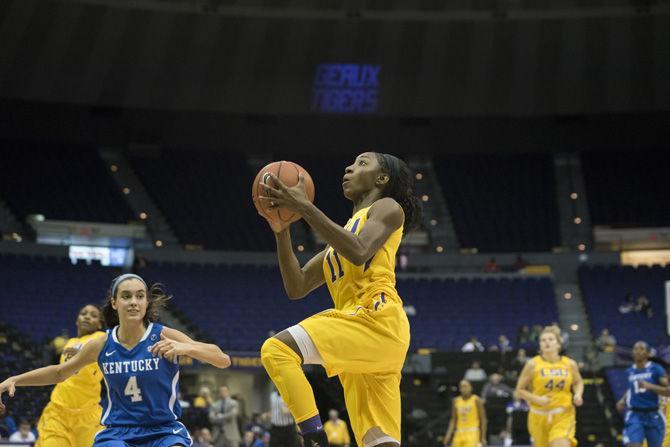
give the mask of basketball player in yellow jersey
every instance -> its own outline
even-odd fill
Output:
[[[413,176],[405,163],[392,155],[367,152],[360,155],[345,170],[342,186],[345,197],[353,202],[353,215],[343,229],[307,200],[302,178],[295,187],[286,187],[274,175],[275,189],[266,184],[263,198],[271,208],[287,208],[300,214],[306,221],[328,244],[324,250],[301,267],[293,251],[289,230],[286,225],[269,222],[276,236],[280,269],[287,294],[292,299],[299,299],[326,282],[335,307],[313,316],[267,340],[261,350],[262,362],[292,413],[304,438],[306,447],[324,447],[328,446],[311,387],[302,371],[301,364],[322,364],[330,377],[338,375],[343,386],[346,404],[357,444],[362,447],[398,447],[401,439],[401,413],[400,388],[401,370],[409,344],[409,324],[399,296],[395,288],[395,257],[403,234],[415,224],[420,215],[420,205],[413,193]]]
[[[100,399],[102,374],[97,363],[86,366],[75,375],[57,385],[52,392],[50,401],[45,408],[39,421],[37,428],[40,434],[35,447],[90,447],[93,443],[95,434],[104,427],[100,427],[101,408],[99,403]],[[91,340],[106,335],[101,330],[103,326],[102,312],[96,305],[88,304],[81,309],[76,319],[77,337],[68,340],[60,358],[60,363],[66,362],[80,350],[82,346]]]
[[[540,347],[541,355],[536,356],[527,362],[518,379],[516,390],[518,396],[530,404],[530,413],[528,419],[528,428],[535,447],[573,447],[578,444],[575,437],[576,419],[576,406],[582,406],[584,385],[578,366],[574,360],[559,354],[562,341],[559,327],[549,326],[542,331],[540,338]]]
[[[487,420],[483,402],[478,396],[472,394],[472,386],[470,382],[466,380],[462,380],[459,384],[460,395],[454,399],[451,417],[447,431],[445,435],[443,443],[446,447],[454,434],[452,447],[481,447],[486,446],[487,442]]]

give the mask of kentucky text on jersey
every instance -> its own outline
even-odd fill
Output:
[[[160,358],[149,358],[145,359],[126,361],[104,362],[102,364],[104,374],[108,375],[135,372],[151,371],[159,369]]]
[[[665,376],[665,371],[661,366],[653,362],[647,362],[643,368],[638,368],[634,365],[630,367],[626,370],[628,381],[627,406],[634,410],[638,409],[645,410],[654,410],[659,408],[659,396],[655,393],[640,387],[640,382],[645,381],[656,385],[660,385],[660,379]]]

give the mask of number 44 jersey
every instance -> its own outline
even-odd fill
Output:
[[[532,386],[533,394],[550,397],[550,401],[549,405],[540,408],[546,410],[563,407],[572,407],[572,391],[571,391],[573,376],[569,358],[563,356],[556,362],[549,362],[545,360],[540,356],[533,357],[535,367],[533,373]],[[536,407],[532,402],[530,407]]]
[[[181,416],[181,409],[177,398],[178,390],[179,367],[176,358],[174,362],[161,357],[154,357],[151,352],[151,347],[160,340],[160,336],[163,326],[156,323],[150,323],[138,344],[129,350],[119,343],[117,334],[118,326],[108,331],[107,340],[98,358],[98,362],[107,388],[102,400],[102,413],[101,424],[109,427],[118,426],[147,426],[160,425],[173,422]]]

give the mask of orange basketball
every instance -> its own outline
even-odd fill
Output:
[[[263,201],[257,198],[266,194],[260,183],[265,183],[275,188],[276,186],[268,174],[273,173],[287,186],[293,186],[297,184],[299,180],[299,174],[303,174],[306,191],[308,199],[313,203],[315,192],[314,184],[311,177],[308,172],[299,165],[289,161],[277,161],[269,164],[261,169],[255,178],[252,187],[252,198],[255,206],[260,213],[269,220],[276,222],[292,223],[300,219],[300,215],[289,210],[282,208],[272,210],[266,209],[269,205],[268,201]]]

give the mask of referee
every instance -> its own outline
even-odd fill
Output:
[[[295,422],[289,410],[276,389],[271,394],[271,419],[270,440],[269,447],[299,447],[300,445]]]

